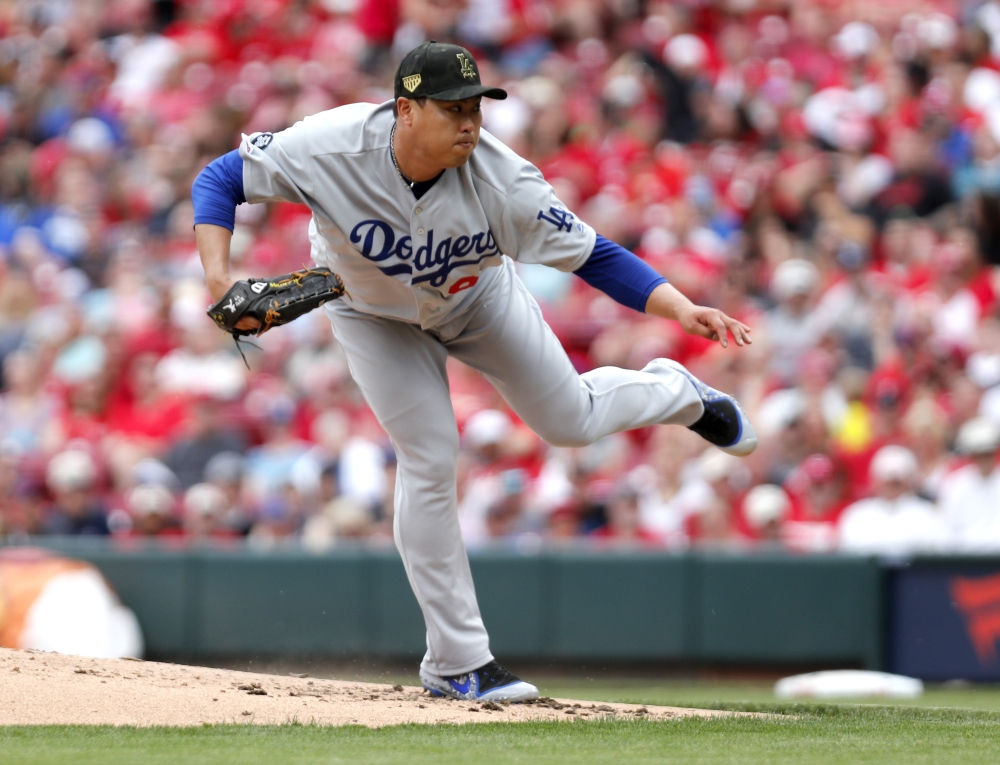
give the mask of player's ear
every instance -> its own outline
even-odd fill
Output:
[[[409,126],[411,124],[412,116],[412,101],[404,97],[400,97],[396,99],[395,108],[396,116],[398,120]]]

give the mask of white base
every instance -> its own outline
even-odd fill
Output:
[[[923,684],[920,680],[904,676],[881,672],[858,670],[835,670],[803,674],[784,678],[775,684],[775,695],[781,698],[862,698],[869,697],[892,698],[917,698],[923,694]]]

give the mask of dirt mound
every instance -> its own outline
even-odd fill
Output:
[[[612,716],[661,720],[689,716],[713,716],[727,713],[704,710],[546,699],[524,704],[475,703],[432,698],[420,688],[269,675],[141,661],[96,659],[0,648],[0,725],[85,724],[193,726],[216,723],[280,724],[295,721],[328,725],[358,724],[373,727],[409,723],[467,723],[471,722],[593,719]]]

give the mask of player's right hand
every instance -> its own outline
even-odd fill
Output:
[[[737,320],[730,317],[719,309],[691,304],[681,309],[678,313],[677,319],[681,326],[686,332],[718,342],[724,348],[728,347],[727,335],[731,334],[737,345],[742,346],[751,344],[750,327]]]
[[[728,348],[728,335],[731,334],[737,346],[751,345],[750,327],[730,317],[718,309],[697,305],[668,283],[662,283],[655,288],[648,298],[645,308],[645,313],[677,321],[685,332],[720,343],[723,348]]]

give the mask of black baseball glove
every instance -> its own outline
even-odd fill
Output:
[[[325,268],[304,269],[280,276],[264,279],[250,279],[237,281],[218,302],[209,308],[207,312],[220,328],[237,338],[252,335],[261,335],[272,327],[288,323],[332,300],[340,297],[346,293],[343,282],[338,275]],[[240,329],[235,326],[244,316],[258,319],[259,327],[252,329]]]

